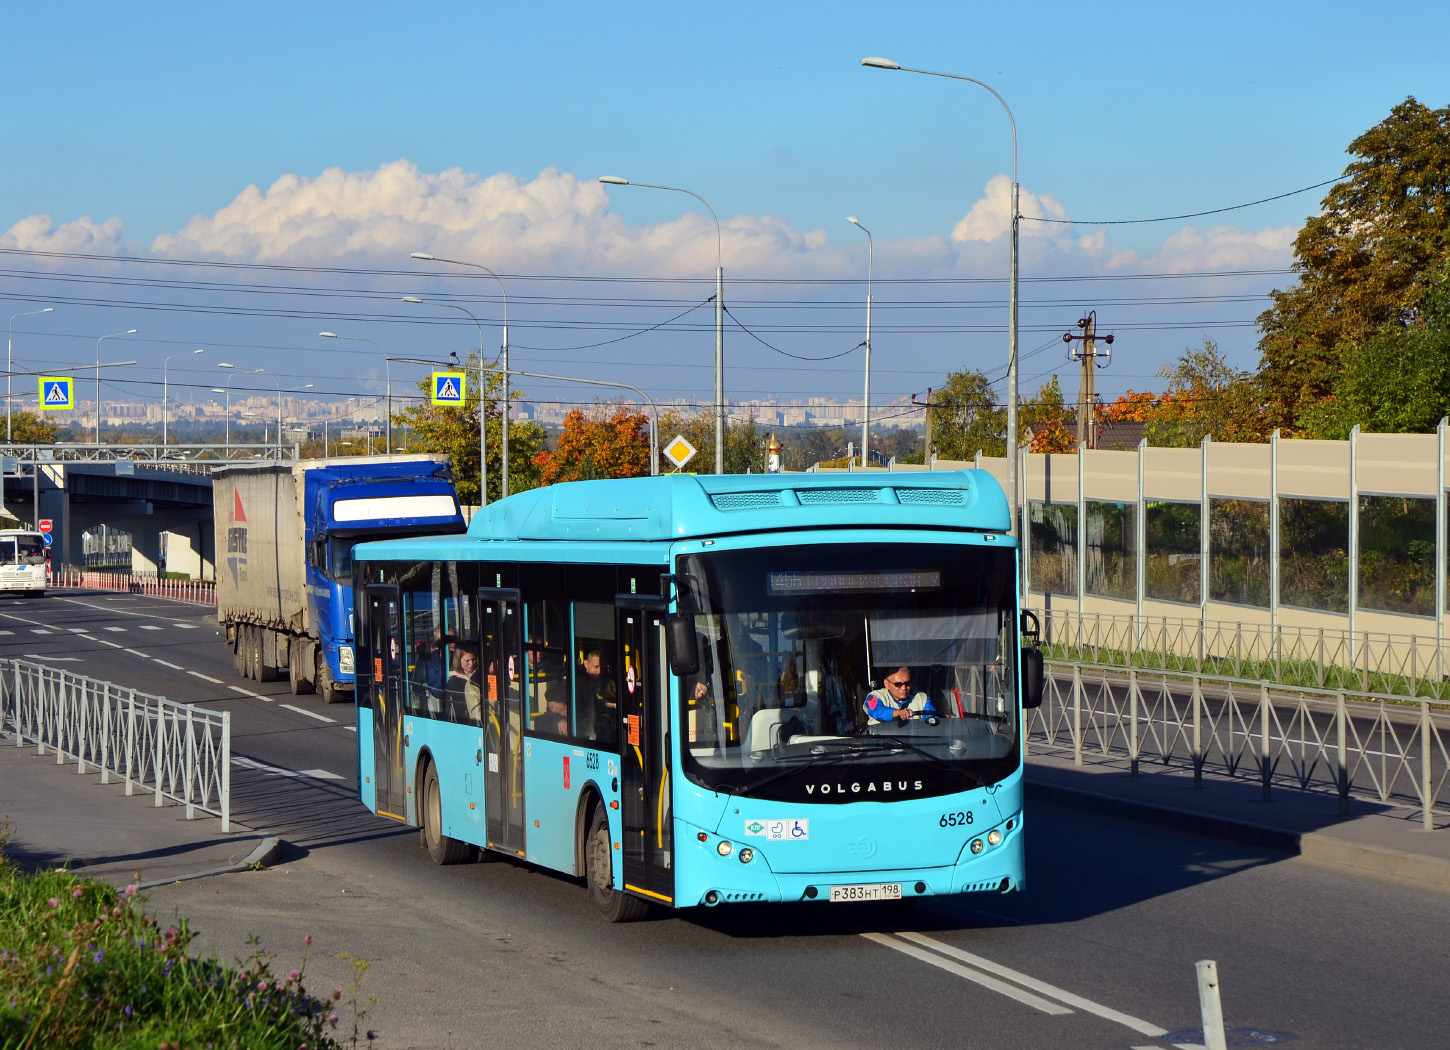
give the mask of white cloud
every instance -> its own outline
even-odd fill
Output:
[[[1011,181],[1005,174],[991,177],[986,186],[984,195],[954,227],[951,236],[953,242],[992,241],[1009,234],[1011,224]],[[1019,214],[1044,218],[1067,219],[1066,211],[1057,199],[1049,195],[1033,193],[1019,188]],[[1022,237],[1063,237],[1063,227],[1058,224],[1023,221],[1019,229]]]
[[[1145,262],[1155,272],[1183,272],[1270,268],[1283,267],[1291,261],[1293,242],[1298,232],[1298,226],[1288,225],[1280,228],[1267,227],[1256,231],[1227,226],[1217,226],[1207,230],[1185,227],[1167,238],[1158,252]]]
[[[118,254],[121,248],[124,225],[119,218],[113,218],[99,225],[88,216],[55,227],[50,215],[31,215],[16,223],[0,237],[0,248],[40,252],[70,252],[107,255]]]

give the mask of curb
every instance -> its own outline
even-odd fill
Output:
[[[268,836],[263,838],[251,852],[240,863],[220,868],[184,874],[137,884],[137,890],[144,890],[181,882],[269,867],[277,863],[281,858],[284,846],[283,840],[276,836]]]
[[[1138,823],[1176,830],[1187,830],[1212,837],[1295,856],[1301,856],[1379,874],[1396,876],[1439,888],[1450,888],[1450,861],[1389,848],[1348,841],[1323,832],[1302,833],[1168,806],[1119,798],[1084,790],[1026,781],[1024,794],[1034,801],[1130,819]]]

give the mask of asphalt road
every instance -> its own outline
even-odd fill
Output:
[[[285,682],[258,687],[236,678],[207,613],[173,603],[125,596],[76,595],[1,604],[0,655],[26,655],[121,684],[233,711],[236,770],[237,818],[297,843],[286,863],[269,870],[169,886],[151,892],[152,909],[191,918],[201,947],[227,959],[247,955],[249,935],[260,936],[284,970],[298,965],[311,934],[307,970],[314,993],[347,985],[351,967],[339,952],[370,961],[360,995],[378,1000],[363,1021],[385,1047],[727,1047],[1096,1048],[1167,1047],[1166,1033],[1199,1025],[1194,962],[1217,959],[1227,1025],[1276,1033],[1291,1045],[1333,1049],[1444,1046],[1443,974],[1450,961],[1450,893],[1210,839],[1039,805],[1027,814],[1029,884],[1026,892],[920,903],[913,907],[815,904],[666,912],[629,927],[600,922],[577,881],[500,858],[446,869],[431,865],[414,832],[368,815],[355,800],[352,765],[356,742],[348,708],[290,696]]]

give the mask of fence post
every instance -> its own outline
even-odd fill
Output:
[[[1262,801],[1270,802],[1271,794],[1270,723],[1270,712],[1267,682],[1260,682],[1261,760]]]
[[[165,709],[158,704],[157,710],[154,753],[155,758],[154,773],[155,779],[154,806],[158,808],[163,805],[164,764],[165,752]]]
[[[1316,670],[1316,686],[1323,689],[1324,683],[1324,630],[1321,626],[1318,631]]]
[[[1336,717],[1339,811],[1340,815],[1347,815],[1349,811],[1349,774],[1347,756],[1347,707],[1345,694],[1342,689],[1336,692]]]
[[[1434,831],[1433,784],[1431,773],[1431,760],[1432,756],[1431,737],[1433,729],[1428,701],[1421,701],[1421,770],[1424,831]]]
[[[1083,766],[1083,664],[1073,664],[1073,766]]]
[[[1236,622],[1235,627],[1234,660],[1234,677],[1237,678],[1241,677],[1242,642],[1242,622]]]
[[[1129,677],[1130,731],[1130,776],[1135,777],[1139,774],[1139,741],[1138,712],[1139,690],[1136,670],[1130,670]]]
[[[111,683],[105,682],[104,702],[102,710],[102,725],[99,761],[101,784],[109,784],[110,764],[111,751],[110,747],[111,737]]]
[[[183,781],[186,810],[186,818],[190,820],[194,819],[194,804],[192,792],[196,762],[195,729],[193,718],[193,708],[187,704],[186,713],[186,763]]]
[[[20,707],[21,675],[21,669],[18,661],[11,661],[12,679],[12,698],[14,702],[15,736],[15,745],[18,749],[23,746],[22,716]]]
[[[90,701],[94,700],[96,681],[88,678],[82,682],[79,692],[80,696],[77,736],[76,741],[77,774],[84,775],[86,770],[85,750],[89,724]]]
[[[1201,681],[1200,676],[1194,675],[1193,680],[1192,700],[1193,704],[1193,754],[1194,788],[1202,788],[1202,779],[1203,755],[1201,729],[1202,698]]]
[[[125,793],[128,797],[134,794],[133,763],[135,744],[135,690],[131,688],[128,705],[127,714],[125,756]]]
[[[1275,681],[1283,682],[1282,663],[1282,625],[1275,624],[1271,626],[1271,636],[1273,640],[1275,672]]]
[[[231,735],[230,712],[222,712],[220,771],[220,793],[221,829],[223,833],[229,833],[230,783],[230,755]]]

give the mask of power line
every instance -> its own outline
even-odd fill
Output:
[[[1224,213],[1247,208],[1287,198],[1345,180],[1350,175],[1342,175],[1335,178],[1274,196],[1241,204],[1191,213],[1151,218],[1110,220],[1088,220],[1056,219],[1037,216],[1020,215],[1022,220],[1053,224],[1080,225],[1120,225],[1153,223],[1194,218]]]

